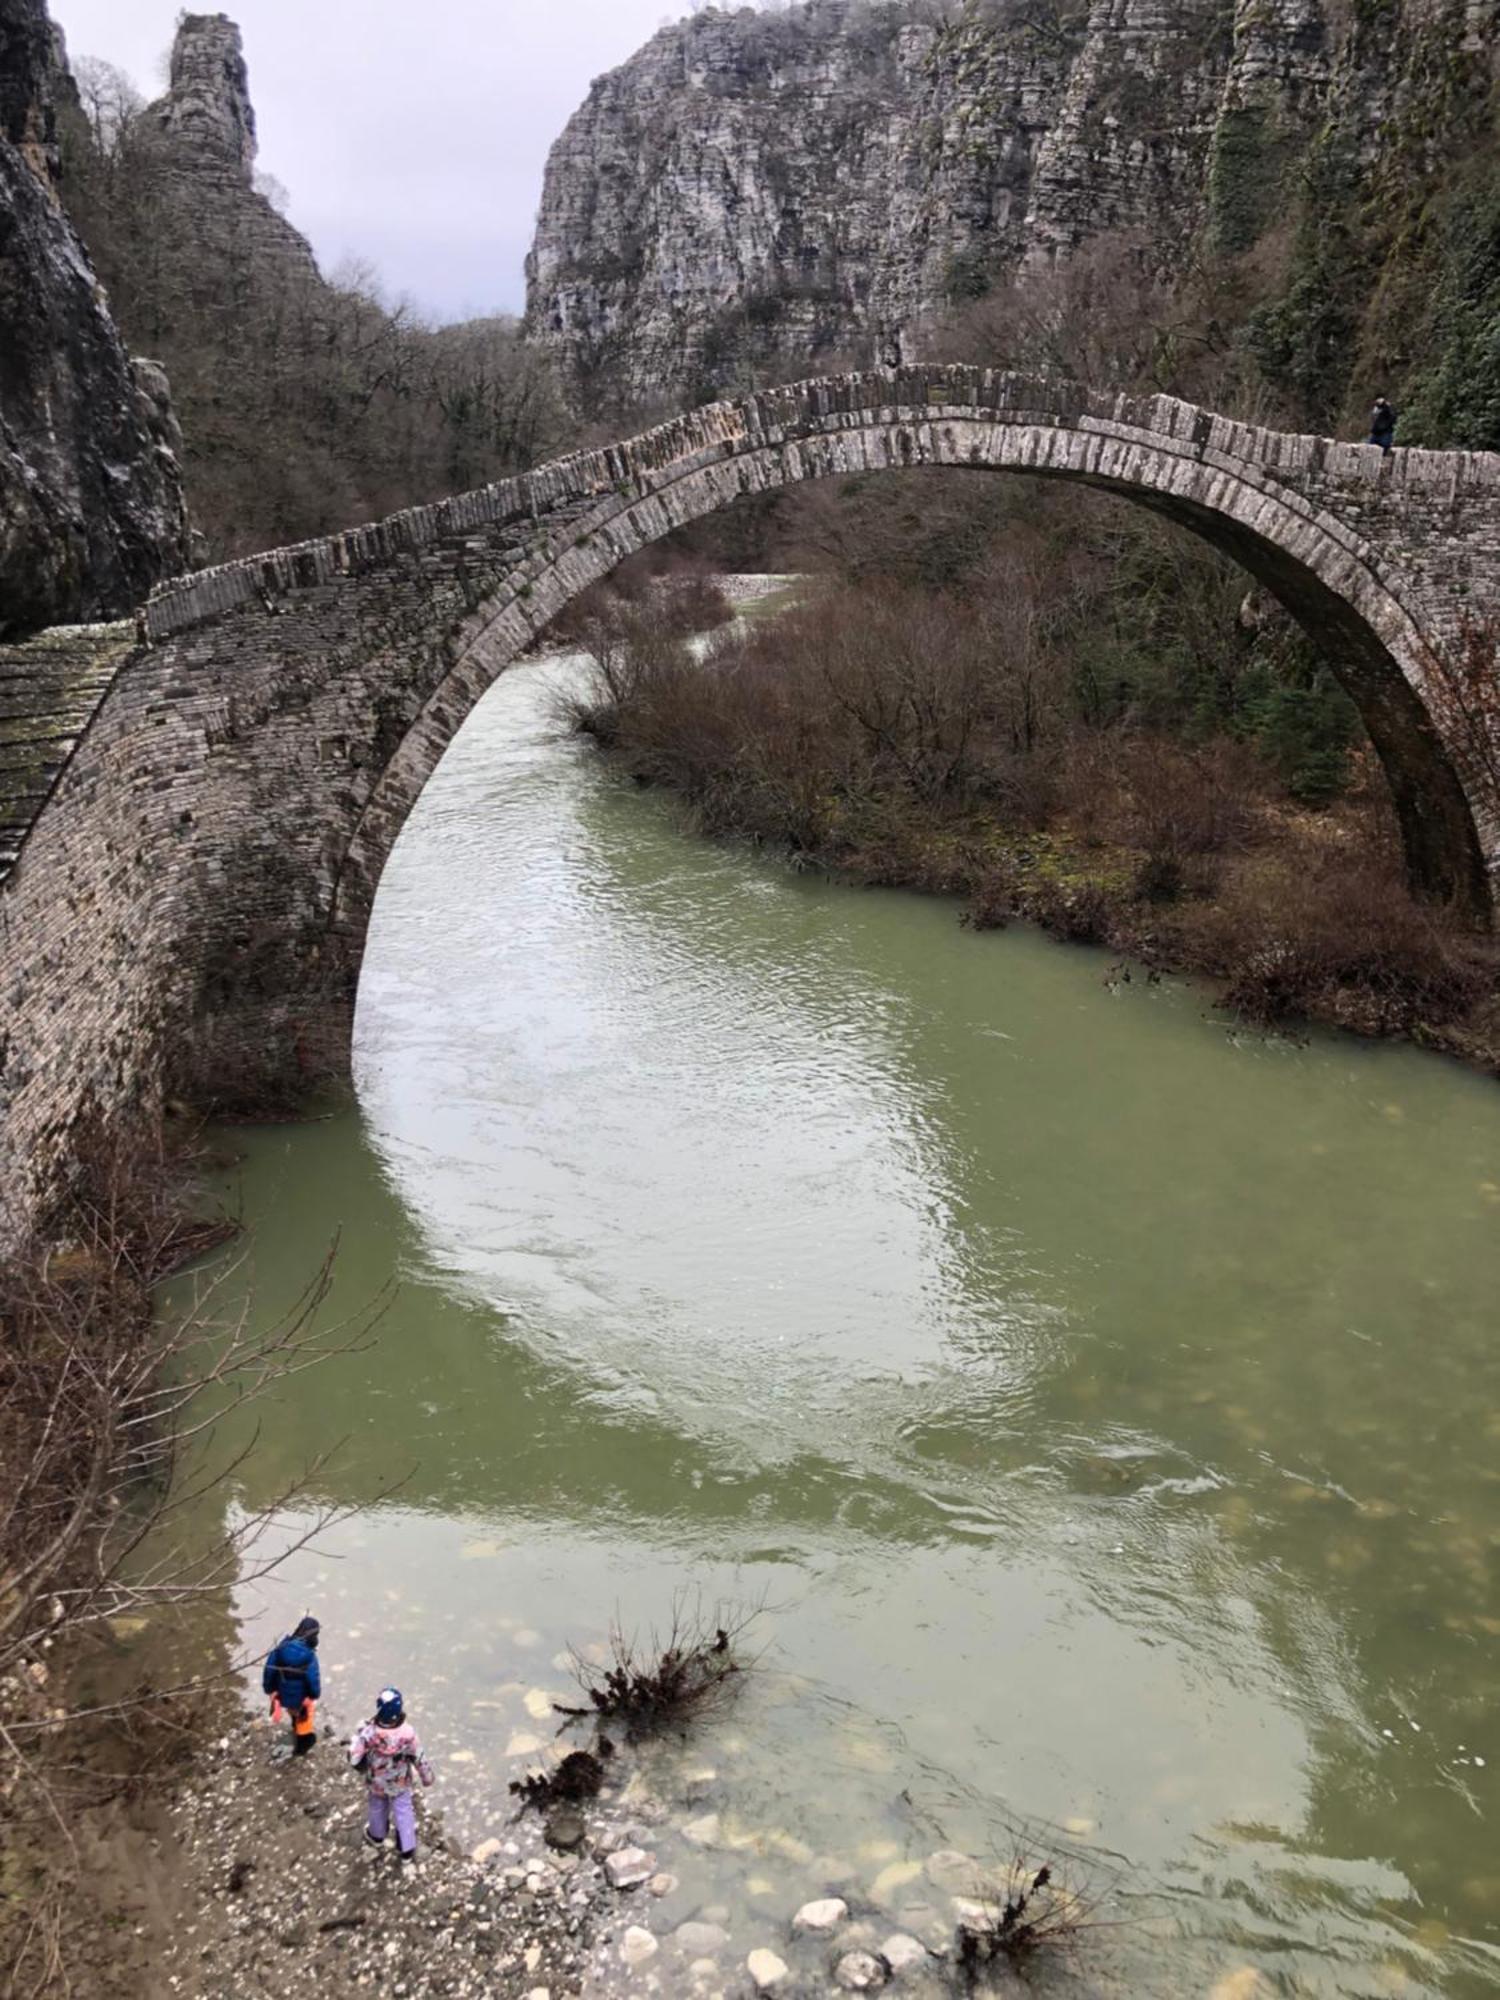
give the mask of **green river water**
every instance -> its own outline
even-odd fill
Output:
[[[973,936],[948,902],[835,886],[684,833],[668,802],[627,787],[551,719],[566,660],[513,669],[477,709],[419,803],[382,881],[359,998],[356,1108],[317,1124],[235,1133],[256,1312],[284,1306],[338,1231],[337,1304],[352,1309],[393,1276],[401,1288],[370,1349],[298,1378],[270,1400],[232,1500],[253,1509],[341,1439],[311,1498],[342,1503],[405,1482],[233,1606],[243,1645],[264,1648],[309,1604],[322,1615],[330,1723],[352,1724],[382,1681],[396,1679],[440,1766],[435,1800],[466,1843],[505,1827],[507,1781],[535,1759],[541,1694],[567,1691],[561,1652],[665,1617],[679,1592],[756,1604],[760,1668],[730,1710],[641,1779],[700,1836],[652,1835],[684,1887],[652,1916],[666,1928],[707,1906],[726,1912],[736,1952],[785,1941],[788,1914],[827,1885],[899,1910],[930,1851],[1058,1853],[1111,1918],[1051,1983],[1137,1994],[1272,1991],[1348,1996],[1500,1991],[1500,1089],[1432,1057],[1325,1037],[1303,1047],[1232,1036],[1197,988],[1107,983],[1105,959],[1021,932]]]

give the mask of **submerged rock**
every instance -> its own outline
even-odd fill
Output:
[[[1000,1910],[996,1904],[960,1896],[953,1896],[950,1901],[956,1922],[963,1928],[978,1934],[984,1934],[994,1930],[999,1920]]]
[[[1268,2000],[1274,1989],[1268,1979],[1257,1968],[1247,1965],[1221,1977],[1210,1990],[1209,2000]]]
[[[646,1882],[656,1870],[655,1856],[637,1847],[624,1847],[606,1857],[604,1863],[605,1875],[611,1886],[619,1890],[634,1888]]]
[[[925,1865],[926,1878],[937,1888],[948,1895],[982,1900],[994,1890],[993,1878],[979,1863],[969,1856],[953,1850],[940,1850],[929,1856]]]
[[[674,1933],[674,1939],[684,1952],[695,1958],[710,1957],[724,1948],[730,1942],[728,1931],[716,1924],[700,1920],[683,1922]]]
[[[848,1906],[841,1898],[823,1898],[806,1903],[796,1913],[792,1921],[793,1931],[825,1933],[835,1930],[848,1916]]]
[[[882,1905],[891,1901],[899,1892],[908,1888],[923,1876],[923,1864],[913,1861],[895,1861],[883,1868],[871,1884],[869,1893],[873,1901]]]
[[[721,1838],[721,1823],[719,1813],[708,1813],[685,1823],[681,1829],[683,1837],[693,1845],[706,1848],[719,1846]]]
[[[920,1940],[908,1933],[898,1932],[885,1939],[879,1952],[894,1977],[899,1978],[927,1966],[930,1961],[929,1952]]]
[[[838,1986],[851,1991],[866,1991],[875,1990],[884,1985],[888,1977],[888,1970],[882,1958],[869,1951],[855,1951],[844,1954],[837,1963],[834,1975]]]
[[[789,1967],[776,1953],[766,1948],[758,1948],[749,1954],[746,1961],[746,1967],[757,1989],[762,1992],[770,1991],[785,1981],[789,1975]]]
[[[638,1968],[656,1955],[659,1949],[658,1940],[650,1931],[639,1925],[634,1925],[627,1928],[621,1941],[620,1954],[626,1965],[633,1969]]]
[[[559,1851],[569,1852],[581,1846],[585,1838],[587,1829],[584,1814],[575,1807],[562,1806],[554,1809],[544,1822],[543,1835],[548,1844]]]

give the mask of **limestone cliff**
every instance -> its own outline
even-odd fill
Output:
[[[1156,271],[1181,272],[1197,255],[1240,256],[1279,232],[1282,273],[1313,154],[1332,149],[1357,181],[1398,155],[1402,173],[1423,170],[1423,147],[1454,145],[1454,104],[1484,97],[1498,44],[1493,0],[1065,0],[813,0],[786,13],[713,8],[660,32],[628,64],[597,81],[551,153],[529,272],[529,332],[562,360],[580,402],[648,401],[711,389],[760,368],[810,365],[838,350],[883,360],[911,350],[917,325],[936,311],[1098,239],[1136,242]]]
[[[0,638],[55,623],[89,619],[139,603],[157,578],[184,566],[187,540],[171,404],[161,371],[127,356],[85,251],[60,204],[56,139],[56,50],[44,0],[0,0]]]
[[[322,286],[311,246],[255,184],[256,124],[239,26],[225,14],[183,14],[179,19],[170,59],[167,94],[147,108],[142,123],[158,178],[153,189],[159,223],[180,240],[185,236],[219,264],[231,259],[253,268],[256,285],[262,289],[273,278],[290,287]]]
[[[170,375],[185,442],[187,488],[204,555],[211,561],[298,541],[473,485],[546,455],[559,413],[541,358],[521,344],[515,321],[492,319],[429,331],[404,311],[388,311],[374,286],[357,276],[322,277],[308,242],[287,220],[256,170],[256,121],[240,30],[227,15],[190,13],[179,19],[165,94],[147,106],[108,65],[91,67],[87,100],[63,124],[67,201],[132,343],[160,356]]]

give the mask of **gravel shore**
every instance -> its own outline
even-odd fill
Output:
[[[373,1850],[364,1842],[365,1788],[347,1767],[342,1743],[326,1739],[306,1760],[286,1761],[266,1724],[246,1720],[209,1747],[172,1809],[186,1916],[160,1964],[158,1990],[201,2000],[257,2000],[302,1986],[330,1999],[373,1990],[410,2000],[431,1996],[562,1996],[583,1986],[593,1917],[605,1890],[602,1869],[592,1858],[549,1852],[531,1814],[483,1865],[449,1845],[433,1812],[422,1817],[418,1864],[403,1867],[391,1849]]]

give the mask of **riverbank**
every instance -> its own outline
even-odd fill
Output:
[[[995,1997],[1024,1991],[1021,1968],[1062,1976],[1077,2000],[1116,2000],[1118,1985],[1069,1946],[1098,1916],[1067,1888],[950,1850],[894,1860],[884,1851],[867,1870],[869,1885],[780,1830],[773,1835],[804,1875],[804,1900],[779,1915],[768,1910],[749,1929],[671,1872],[718,1846],[766,1847],[765,1838],[738,1831],[711,1769],[700,1774],[697,1801],[672,1811],[636,1773],[585,1809],[521,1814],[466,1853],[444,1835],[441,1818],[419,1797],[419,1862],[410,1868],[364,1842],[365,1792],[331,1739],[305,1760],[290,1760],[258,1717],[239,1720],[204,1750],[168,1811],[156,1846],[167,1868],[156,1955],[144,1991],[197,2000],[273,2000],[294,1983],[338,2000],[375,1989],[411,2000],[516,1995],[516,2000],[692,1994],[703,2000],[898,1990],[920,2000],[961,1992]],[[998,1944],[1006,1899],[1018,1900],[1037,1941]]]
[[[1141,720],[1089,727],[1040,673],[1015,664],[985,608],[920,592],[827,590],[776,619],[743,622],[689,648],[669,605],[604,603],[583,637],[596,663],[590,684],[572,705],[572,721],[633,778],[678,796],[698,831],[782,849],[798,865],[863,885],[900,887],[960,897],[975,930],[1030,920],[1056,938],[1106,947],[1155,974],[1186,973],[1216,981],[1223,1010],[1249,1026],[1286,1032],[1312,1023],[1441,1050],[1500,1076],[1500,956],[1493,942],[1407,890],[1394,811],[1369,746],[1338,752],[1336,787],[1314,804],[1290,791],[1254,746],[1229,734],[1174,734]]]
[[[545,1849],[535,1828],[494,1843],[495,1853],[477,1861],[450,1843],[435,1812],[421,1817],[418,1864],[404,1868],[390,1848],[372,1850],[364,1840],[365,1789],[347,1767],[342,1743],[326,1739],[308,1759],[290,1760],[264,1721],[236,1720],[202,1755],[170,1809],[170,1840],[179,1877],[177,1912],[145,1991],[169,1991],[198,2000],[269,2000],[295,1985],[334,1999],[371,1990],[403,1996],[551,1995],[580,1990],[598,1905],[606,1893],[602,1871],[589,1860]]]
[[[1066,824],[1030,834],[978,821],[913,821],[868,845],[857,836],[796,859],[863,886],[900,887],[961,898],[964,923],[979,932],[1027,921],[1061,942],[1100,946],[1125,961],[1113,977],[1187,975],[1210,982],[1224,1016],[1253,1030],[1296,1033],[1305,1027],[1329,1027],[1370,1039],[1404,1040],[1457,1058],[1488,1075],[1500,1077],[1500,994],[1492,950],[1413,911],[1393,864],[1369,872],[1358,854],[1361,832],[1356,815],[1337,812],[1288,816],[1259,851],[1227,864],[1210,890],[1157,900],[1140,886],[1154,866],[1149,851],[1091,841]]]
[[[109,1897],[79,1903],[58,1939],[76,1968],[97,1962],[102,1938],[115,1932],[109,1972],[87,1990],[119,2000],[170,1992],[186,2000],[277,2000],[292,1984],[341,2000],[375,1990],[413,2000],[545,1999],[692,1994],[706,2000],[898,1990],[920,2000],[961,1992],[997,1997],[1026,1990],[1021,1970],[1059,1977],[1079,2000],[1117,2000],[1118,1984],[1070,1946],[1098,1917],[1066,1888],[949,1850],[894,1860],[884,1848],[862,1872],[816,1857],[784,1830],[773,1835],[804,1873],[805,1900],[748,1928],[670,1872],[715,1847],[756,1846],[728,1811],[706,1810],[716,1774],[704,1772],[696,1804],[672,1811],[636,1776],[586,1809],[521,1815],[465,1853],[419,1794],[419,1861],[410,1867],[364,1841],[365,1795],[335,1739],[294,1761],[262,1718],[235,1717],[203,1744],[170,1799],[90,1840],[89,1858]],[[997,1943],[1005,1902],[1018,1897],[1037,1942]],[[1214,1993],[1260,1990],[1227,1983]]]

